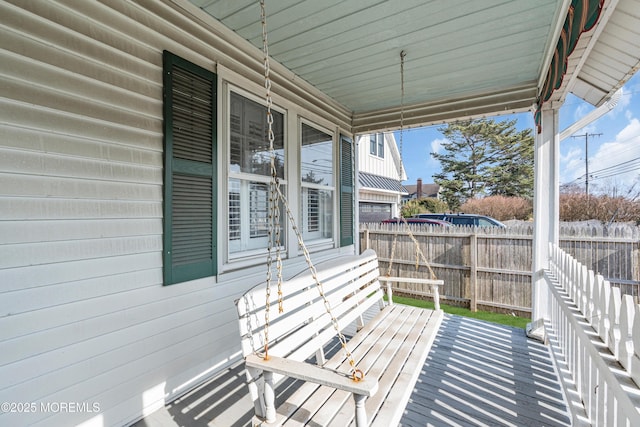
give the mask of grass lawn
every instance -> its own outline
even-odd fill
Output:
[[[441,309],[446,313],[453,314],[461,316],[474,318],[513,327],[524,329],[531,320],[527,318],[519,317],[511,315],[501,314],[483,311],[472,312],[468,309],[444,304],[441,304]],[[393,295],[393,301],[397,303],[402,304],[430,309],[434,309],[434,302]]]

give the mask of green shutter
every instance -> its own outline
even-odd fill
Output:
[[[354,244],[354,183],[353,151],[351,139],[341,135],[340,138],[340,228],[340,246],[345,246]]]
[[[164,229],[163,250],[164,284],[168,285],[198,278],[211,276],[217,274],[216,245],[216,91],[217,86],[215,74],[164,51],[164,167]]]

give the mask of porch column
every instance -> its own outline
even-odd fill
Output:
[[[534,222],[532,276],[532,322],[527,330],[528,335],[543,339],[542,321],[548,317],[549,306],[547,285],[543,273],[544,269],[548,267],[549,257],[549,242],[559,243],[559,142],[558,115],[560,104],[556,103],[550,103],[542,109],[542,132],[536,135],[535,142],[534,165]]]

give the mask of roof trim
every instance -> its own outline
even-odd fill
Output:
[[[534,81],[528,85],[512,88],[500,93],[496,92],[481,93],[476,96],[455,99],[446,101],[442,100],[419,104],[404,106],[404,127],[407,128],[430,125],[503,114],[510,114],[531,111],[536,101],[537,89]],[[387,109],[353,114],[353,133],[359,134],[400,129],[400,114],[403,107],[396,107]]]
[[[582,34],[591,30],[598,24],[604,4],[604,0],[572,0],[557,41],[552,60],[546,73],[543,86],[540,90],[537,103],[537,107],[534,117],[539,133],[541,132],[541,111],[545,102],[549,101],[553,93],[557,90],[561,88],[564,78],[567,73],[568,59],[575,49]],[[576,74],[580,71],[576,69]]]

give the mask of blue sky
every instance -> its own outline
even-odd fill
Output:
[[[588,151],[590,181],[589,186],[590,193],[604,192],[611,194],[624,195],[632,189],[635,182],[635,190],[630,192],[635,195],[640,189],[640,73],[636,73],[623,88],[622,97],[614,109],[586,127],[578,131],[573,135],[596,134],[603,134],[599,136],[589,136]],[[433,159],[430,153],[442,151],[441,145],[444,140],[443,136],[437,129],[440,125],[421,128],[407,129],[402,133],[403,162],[408,179],[405,184],[414,184],[417,178],[422,178],[424,183],[433,183],[432,175],[440,170],[439,162]],[[560,143],[560,184],[575,183],[584,189],[585,159],[585,137],[575,138],[569,137]],[[591,105],[570,94],[560,110],[559,126],[562,131],[595,108]],[[497,121],[517,118],[519,129],[534,128],[533,113],[523,113],[515,115],[494,117]],[[395,132],[396,140],[400,146],[400,132]]]

